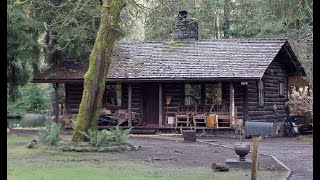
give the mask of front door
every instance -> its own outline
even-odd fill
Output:
[[[144,83],[142,88],[143,104],[143,121],[145,124],[154,125],[158,125],[159,123],[159,85],[156,83]]]

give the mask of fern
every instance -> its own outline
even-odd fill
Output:
[[[81,131],[79,132],[89,140],[89,144],[92,146],[96,147],[100,147],[108,142],[109,139],[108,138],[110,134],[111,133],[106,130],[99,131],[95,130],[90,130],[90,128],[87,132]]]
[[[60,135],[61,135],[62,128],[61,124],[53,123],[48,122],[46,125],[46,128],[40,129],[38,132],[39,135],[41,140],[45,143],[44,144],[52,146],[56,145],[61,139]]]
[[[130,145],[129,139],[130,135],[129,135],[132,129],[133,128],[126,129],[128,130],[124,130],[121,128],[118,127],[120,126],[116,126],[116,128],[112,130],[111,131],[111,141],[116,143],[118,145]]]

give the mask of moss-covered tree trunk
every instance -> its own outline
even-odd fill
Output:
[[[100,25],[95,42],[93,49],[90,56],[89,63],[89,68],[84,78],[84,88],[83,93],[76,124],[72,139],[72,141],[82,141],[83,137],[80,133],[80,131],[86,131],[89,129],[97,129],[97,124],[101,106],[102,104],[102,97],[105,90],[105,85],[108,69],[110,65],[111,57],[114,45],[117,35],[119,28],[119,24],[120,14],[125,5],[125,0],[104,0],[101,13],[101,20]]]

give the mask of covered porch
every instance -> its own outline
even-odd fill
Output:
[[[232,128],[236,125],[241,125],[243,121],[243,109],[245,105],[246,91],[246,81],[237,81],[180,81],[152,82],[148,81],[142,82],[127,82],[107,81],[105,93],[102,102],[102,108],[107,109],[114,113],[119,110],[127,112],[128,118],[127,124],[123,124],[124,127],[146,128],[169,129],[189,129],[192,127],[200,129]],[[65,100],[66,114],[77,114],[81,100],[83,88],[83,82],[64,82],[65,94]],[[132,123],[134,116],[140,117],[141,122],[138,126]],[[56,99],[58,101],[58,88],[60,83],[54,83]],[[104,125],[99,128],[108,128],[114,125]],[[56,112],[55,116],[58,120],[59,115]]]

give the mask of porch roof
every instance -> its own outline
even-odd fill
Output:
[[[260,79],[269,65],[271,63],[282,48],[286,48],[286,52],[289,54],[290,60],[298,69],[301,65],[286,39],[226,39],[224,40],[186,41],[164,42],[121,42],[116,44],[109,69],[107,81],[144,81],[165,80],[169,81],[182,80],[211,80]],[[68,61],[53,67],[41,73],[34,77],[33,82],[71,82],[82,81],[88,67],[88,62],[78,62]]]

